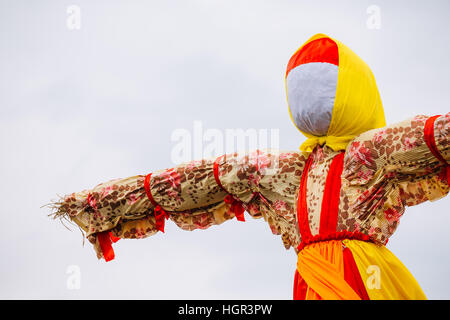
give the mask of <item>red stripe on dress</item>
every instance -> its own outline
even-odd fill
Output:
[[[345,247],[343,251],[344,269],[344,278],[345,280],[359,296],[363,300],[370,300],[365,286],[363,282],[352,253],[349,248]]]
[[[337,44],[332,40],[328,38],[323,38],[312,41],[307,44],[293,55],[289,60],[286,72],[286,77],[291,70],[300,65],[313,62],[320,62],[333,64],[339,67],[339,53]]]
[[[332,161],[329,169],[325,185],[323,196],[320,218],[320,223],[319,234],[324,235],[336,232],[338,212],[339,212],[339,205],[341,185],[341,176],[343,169],[344,152],[342,152],[335,156]]]
[[[294,279],[294,285],[293,300],[305,300],[308,289],[308,286],[305,280],[299,274],[297,269],[296,268]]]

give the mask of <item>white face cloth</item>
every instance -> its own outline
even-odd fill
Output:
[[[300,65],[290,71],[286,79],[288,103],[293,120],[299,130],[315,136],[326,136],[330,125],[336,92],[338,76],[338,66],[329,63],[315,62]]]

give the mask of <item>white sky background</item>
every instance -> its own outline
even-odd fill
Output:
[[[240,223],[235,220],[203,231],[185,232],[168,220],[165,232],[143,240],[121,240],[115,245],[116,259],[111,262],[98,261],[89,242],[83,248],[81,233],[74,226],[72,233],[46,216],[50,211],[39,208],[57,195],[82,190],[111,179],[146,173],[171,166],[172,132],[180,127],[192,131],[194,120],[201,120],[204,128],[280,129],[280,149],[296,150],[304,139],[291,122],[285,99],[284,74],[288,59],[302,43],[315,33],[326,33],[350,47],[371,66],[378,83],[389,124],[420,114],[441,114],[449,111],[450,89],[449,66],[450,46],[448,40],[450,1],[185,1],[1,1],[0,6],[0,166],[1,174],[0,299],[78,299],[82,298],[189,299],[291,299],[296,257],[293,250],[285,251],[279,236],[273,236],[263,219]],[[388,245],[414,275],[430,299],[450,299],[449,198],[407,209],[398,230]],[[66,25],[68,5],[78,5],[81,10],[81,30],[69,30]],[[366,8],[373,3],[381,8],[381,30],[368,29]],[[67,267],[75,264],[81,269],[81,289],[67,289]]]

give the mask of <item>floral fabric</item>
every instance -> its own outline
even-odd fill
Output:
[[[280,236],[286,249],[298,246],[301,241],[297,221],[296,206],[301,175],[308,155],[301,152],[258,151],[245,154],[228,154],[218,159],[218,175],[224,190],[217,184],[214,175],[214,159],[195,161],[152,173],[150,184],[151,193],[156,202],[170,214],[170,219],[179,227],[185,230],[205,229],[232,219],[234,214],[224,199],[228,193],[240,200],[250,217],[266,220],[272,233]],[[424,140],[424,126],[428,116],[417,116],[400,123],[366,132],[351,141],[345,152],[337,231],[357,231],[367,235],[376,243],[384,244],[395,231],[406,206],[412,206],[428,200],[436,200],[450,192],[443,165],[432,155]],[[154,207],[147,197],[144,186],[145,174],[99,184],[93,189],[67,195],[54,204],[54,216],[71,219],[85,232],[89,241],[94,245],[98,258],[102,256],[96,234],[103,231],[111,231],[114,236],[122,238],[144,238],[157,233],[153,212]],[[309,224],[313,236],[318,234],[322,196],[329,167],[336,152],[325,145],[316,147],[311,154],[313,160],[308,174],[307,195]],[[447,163],[450,159],[449,137],[450,113],[438,118],[435,123],[434,134],[437,147]]]

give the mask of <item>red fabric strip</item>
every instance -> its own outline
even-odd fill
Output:
[[[345,153],[341,152],[333,158],[332,162],[329,169],[325,185],[322,203],[320,219],[320,223],[319,234],[323,234],[322,235],[336,232],[338,212],[339,212],[339,204],[341,184],[341,176],[343,169],[343,164],[344,154]]]
[[[444,177],[442,178],[446,179],[448,184],[450,185],[450,167],[446,160],[443,158],[438,149],[436,143],[434,133],[434,124],[437,118],[441,116],[442,115],[437,115],[427,119],[424,129],[424,139],[429,149],[434,156],[441,162],[445,165],[444,172],[443,171]]]
[[[216,158],[215,162],[214,160],[213,169],[214,177],[216,182],[222,190],[224,190],[227,194],[228,192],[223,186],[220,181],[219,174],[219,160],[225,156],[221,156],[217,158]]]
[[[424,131],[424,139],[428,147],[434,156],[440,161],[446,164],[447,164],[445,160],[441,155],[437,148],[435,140],[434,131],[434,126],[435,120],[441,115],[435,115],[437,116],[429,117],[427,120],[425,124]]]
[[[344,267],[344,276],[345,280],[360,297],[363,300],[370,300],[360,274],[353,256],[351,251],[349,248],[345,247],[343,251]]]
[[[157,205],[154,209],[155,221],[155,225],[158,230],[164,233],[165,223],[165,219],[166,221],[169,217],[169,214],[163,209],[162,209],[160,205]]]
[[[110,238],[113,243],[115,243],[120,240],[120,238],[115,236],[110,232],[109,231]]]
[[[339,66],[339,53],[337,44],[332,40],[328,38],[322,38],[310,42],[294,54],[289,60],[286,73],[286,78],[290,71],[299,65],[314,62],[318,62],[334,64],[334,65]]]
[[[114,251],[112,247],[112,244],[109,231],[105,231],[103,232],[97,233],[97,238],[99,242],[104,258],[106,262],[113,260],[115,256]]]
[[[305,300],[308,287],[307,283],[304,280],[299,274],[297,269],[296,268],[294,279],[294,285],[293,300]]]
[[[434,126],[435,120],[441,115],[437,115],[427,119],[424,130],[424,139],[428,147],[434,156],[440,161],[447,165],[447,163],[438,150],[436,145],[434,133]]]
[[[115,256],[114,251],[112,247],[112,242],[116,242],[121,238],[118,238],[112,235],[110,231],[105,231],[103,232],[97,233],[97,238],[105,260],[107,262],[113,260]],[[94,214],[97,214],[97,209],[96,202],[95,198],[90,194],[92,193],[88,193],[87,200],[88,205],[94,210]]]
[[[155,225],[158,230],[164,233],[165,221],[170,217],[169,213],[164,210],[154,199],[151,193],[150,186],[151,173],[146,176],[144,183],[145,190],[148,198],[155,208],[154,209],[155,221]]]
[[[352,232],[348,231],[344,231],[336,232],[331,234],[327,234],[323,235],[319,234],[309,238],[305,239],[302,238],[302,242],[300,244],[297,248],[298,251],[300,251],[305,247],[310,244],[322,241],[335,240],[342,240],[346,239],[366,241],[372,241],[368,235],[358,232]]]
[[[225,203],[230,204],[231,204],[231,208],[230,209],[235,215],[237,220],[245,222],[244,214],[245,210],[241,202],[233,197],[233,196],[229,194],[225,197],[224,201]]]
[[[152,173],[149,173],[146,177],[144,183],[145,190],[148,198],[153,205],[154,207],[158,206],[158,204],[154,199],[151,193],[150,186],[150,181]]]
[[[298,297],[297,289],[298,287],[298,279],[299,273],[298,275],[298,271],[296,268],[294,278],[293,295],[293,299],[296,300],[301,300]]]
[[[302,243],[313,237],[310,230],[308,218],[307,199],[307,180],[308,174],[312,161],[312,156],[310,155],[307,160],[304,167],[302,175],[299,189],[299,193],[297,203],[297,218],[299,226],[299,230],[302,238]]]

